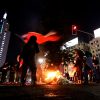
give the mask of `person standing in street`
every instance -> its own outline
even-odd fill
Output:
[[[35,54],[38,53],[39,53],[39,49],[38,45],[36,41],[37,41],[37,38],[35,36],[31,36],[27,44],[25,44],[21,53],[20,58],[23,59],[22,71],[21,78],[21,84],[24,85],[25,85],[26,80],[25,76],[26,78],[27,69],[29,68],[31,72],[32,84],[33,85],[37,84],[36,83],[36,71],[37,67],[36,69],[35,58]]]

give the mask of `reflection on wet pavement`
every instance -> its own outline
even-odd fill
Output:
[[[53,93],[47,93],[49,94],[45,94],[44,96],[49,97],[55,97],[60,96]]]

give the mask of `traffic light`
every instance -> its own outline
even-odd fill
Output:
[[[72,35],[77,35],[77,26],[76,25],[72,25]]]

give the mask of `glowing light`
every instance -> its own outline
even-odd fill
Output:
[[[7,13],[5,13],[3,17],[5,20],[7,16]]]
[[[64,50],[66,49],[65,46],[60,46],[62,47],[59,49]]]
[[[73,30],[76,30],[78,28],[75,26],[74,25]]]
[[[95,30],[94,29],[94,34],[95,38],[100,37],[100,28],[99,28]]]
[[[45,82],[48,83],[54,83],[52,82],[57,83],[58,79],[61,77],[61,73],[57,70],[58,71],[47,71],[45,74]]]
[[[70,77],[73,77],[77,69],[76,70],[76,66],[75,68],[73,63],[70,63],[68,66],[68,72]]]
[[[43,58],[39,58],[38,61],[40,64],[44,62],[44,59]]]
[[[55,77],[56,73],[54,72],[49,72],[47,76],[49,78]]]
[[[78,44],[78,37],[75,38],[65,43],[66,47],[70,47],[75,45]]]

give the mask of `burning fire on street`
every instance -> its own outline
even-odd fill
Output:
[[[74,83],[68,79],[66,78],[68,77],[63,76],[63,74],[58,70],[46,70],[45,72],[44,70],[42,77],[43,75],[42,80],[43,81],[39,83],[42,84],[40,83],[48,84],[63,84]],[[76,70],[74,67],[71,72],[71,69],[69,72],[69,77],[72,77],[70,78],[74,77],[74,72],[75,74]]]
[[[58,70],[56,71],[49,71],[45,72],[45,80],[44,78],[45,83],[52,84],[57,84],[58,81],[61,76],[62,76],[60,72]]]
[[[73,65],[72,63],[68,65],[67,71],[69,75],[69,79],[67,76],[66,78],[66,74],[65,76],[59,69],[54,70],[56,69],[51,69],[53,70],[46,68],[48,69],[42,68],[44,69],[38,68],[37,69],[37,84],[74,84],[75,80],[74,81],[75,77],[75,74],[77,71],[76,67],[74,67],[74,63]]]

